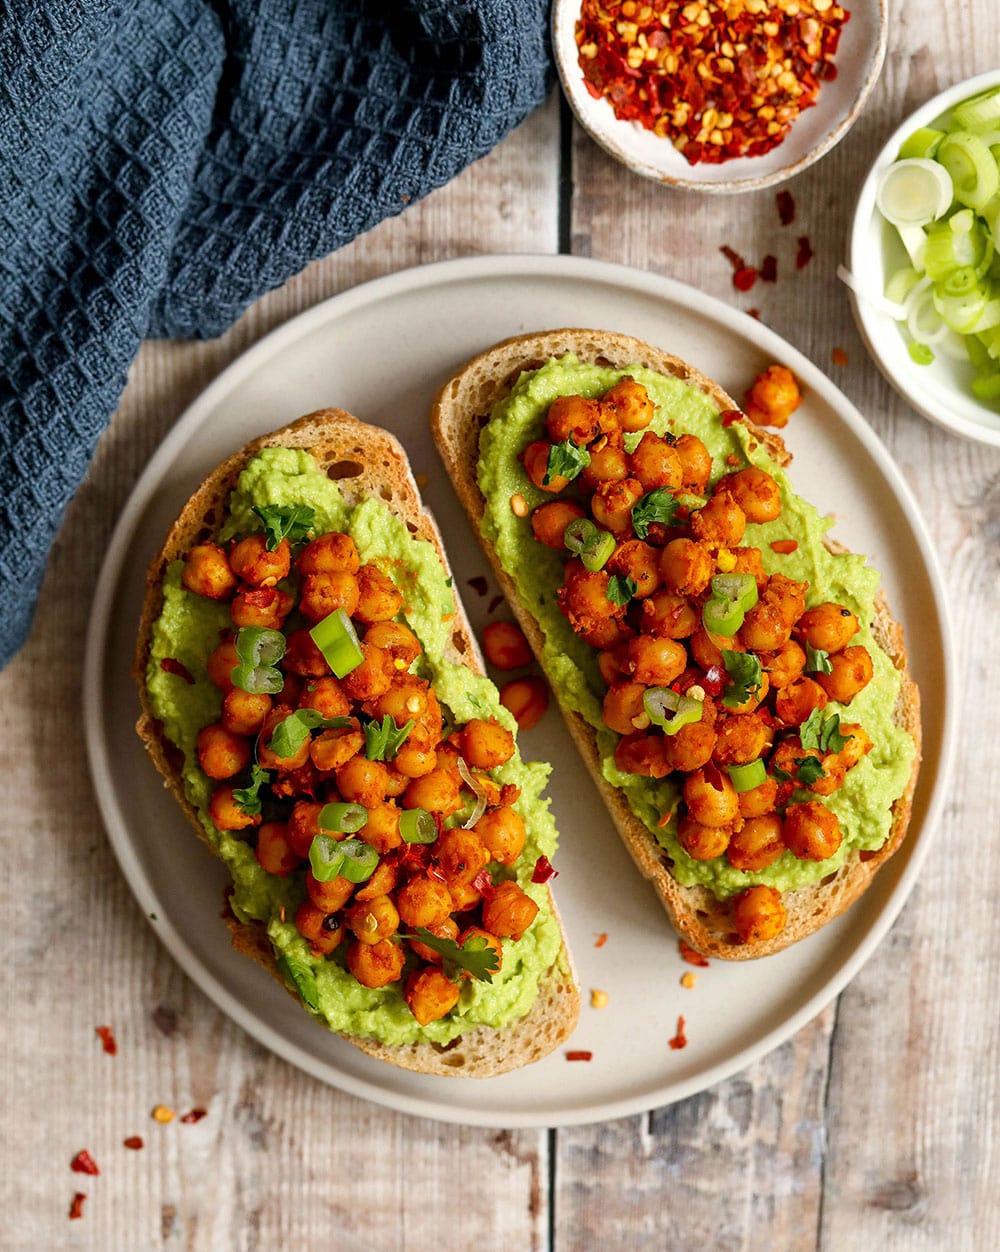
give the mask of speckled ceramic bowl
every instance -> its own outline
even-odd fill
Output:
[[[618,120],[607,99],[594,99],[586,89],[579,61],[574,31],[581,7],[580,0],[555,0],[552,18],[553,45],[563,89],[580,124],[602,148],[634,172],[672,188],[718,193],[753,191],[784,181],[805,169],[842,139],[858,116],[880,73],[887,42],[888,0],[846,0],[851,19],[844,25],[836,58],[837,78],[822,85],[815,106],[804,111],[781,144],[760,157],[734,159],[718,164],[690,165],[672,144],[635,123]]]

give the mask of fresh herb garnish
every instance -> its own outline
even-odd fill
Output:
[[[347,728],[354,725],[352,719],[346,717],[324,718],[316,709],[302,708],[291,713],[275,726],[267,746],[278,758],[287,759],[293,757],[307,739],[312,729]]]
[[[386,714],[380,722],[373,720],[364,724],[365,746],[365,754],[368,759],[381,761],[394,759],[416,723],[412,720],[407,721],[403,727],[398,727],[392,715]]]
[[[418,927],[415,935],[401,935],[402,938],[416,939],[442,956],[442,968],[446,975],[456,982],[463,971],[480,981],[492,983],[492,973],[498,970],[500,964],[498,955],[485,937],[477,934],[471,935],[460,945],[454,940],[437,936],[424,927]]]
[[[814,648],[807,642],[805,646],[806,654],[805,672],[818,672],[829,675],[833,670],[828,651]]]
[[[311,967],[305,961],[287,954],[282,954],[276,961],[277,967],[283,978],[294,986],[303,1002],[312,1010],[319,1011],[319,996],[315,975]]]
[[[561,477],[571,481],[577,477],[583,469],[589,466],[591,458],[587,450],[578,446],[569,439],[552,445],[548,454],[545,473],[543,477],[543,485],[549,486],[553,478]]]
[[[246,814],[255,815],[261,813],[262,803],[259,792],[261,787],[271,781],[269,772],[259,765],[255,763],[251,769],[251,780],[247,787],[233,789],[233,799],[237,806]]]
[[[653,523],[672,524],[678,508],[678,500],[665,488],[656,488],[643,496],[631,510],[633,528],[638,539],[643,540],[647,537],[649,528]]]
[[[753,653],[745,653],[722,649],[723,662],[731,680],[721,702],[728,708],[737,708],[743,704],[760,690],[762,679],[762,668],[758,657]]]
[[[619,575],[610,575],[607,593],[607,599],[616,605],[623,606],[628,604],[638,589],[638,583],[631,578]]]
[[[825,716],[821,709],[815,708],[800,728],[800,737],[803,747],[828,752],[836,753],[842,750],[851,735],[844,736],[840,732],[840,715],[835,713]]]
[[[810,755],[796,760],[798,782],[804,787],[808,787],[822,778],[826,777],[826,773],[818,757]]]
[[[791,773],[776,765],[771,765],[772,773],[775,779],[780,782],[785,782],[794,781],[794,777]]]
[[[254,506],[253,511],[263,523],[267,550],[272,551],[278,547],[282,540],[287,538],[290,544],[295,544],[308,536],[315,523],[315,512],[311,507],[304,505],[292,505],[286,506],[267,505],[259,507]]]

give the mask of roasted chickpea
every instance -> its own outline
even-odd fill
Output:
[[[771,813],[753,817],[743,823],[742,827],[731,838],[727,853],[731,865],[738,870],[749,872],[757,872],[774,863],[785,850],[782,834],[782,822],[778,813]]]
[[[831,672],[827,674],[819,673],[815,674],[815,681],[819,684],[830,699],[842,704],[847,704],[868,685],[873,676],[874,669],[872,659],[866,648],[856,644],[830,656]]]
[[[422,959],[432,964],[440,966],[443,962],[442,954],[431,948],[418,939],[409,939],[408,943],[413,952]],[[459,927],[452,917],[450,917],[440,924],[424,928],[437,937],[455,940],[459,933]]]
[[[295,915],[295,925],[300,934],[309,941],[312,951],[318,955],[328,955],[334,951],[344,937],[344,928],[335,915],[326,913],[307,899],[300,904]]]
[[[752,762],[761,757],[766,749],[769,737],[768,727],[760,717],[754,714],[740,714],[721,717],[715,727],[717,738],[713,753],[713,760],[722,767]]]
[[[612,686],[622,678],[617,652],[612,650],[604,650],[599,653],[597,658],[598,666],[601,676],[607,686]]]
[[[730,712],[742,714],[751,713],[763,703],[769,693],[770,685],[769,675],[766,670],[761,673],[761,680],[756,690],[749,690],[746,700],[739,704],[731,707]]]
[[[324,676],[319,678],[311,678],[306,681],[298,701],[298,708],[314,710],[326,719],[350,716],[351,705],[338,680],[332,676]]]
[[[295,711],[287,704],[277,704],[272,707],[265,719],[258,738],[257,747],[258,763],[266,769],[276,769],[293,770],[303,766],[310,758],[310,740],[308,736],[290,757],[279,756],[272,748],[271,741],[275,730],[280,723]]]
[[[299,610],[308,620],[317,623],[339,609],[343,609],[348,616],[353,616],[358,608],[359,590],[357,575],[341,570],[307,575],[303,578],[300,591]]]
[[[777,519],[781,512],[781,500],[780,489],[776,481],[771,475],[756,467],[750,466],[723,477],[715,487],[716,494],[728,494],[741,509],[750,523],[766,523]]]
[[[319,815],[324,806],[322,803],[300,799],[294,806],[288,819],[286,831],[290,846],[299,857],[304,858],[308,856],[313,838],[320,833]]]
[[[361,943],[372,945],[390,938],[399,928],[400,914],[390,897],[383,895],[370,900],[351,904],[345,912],[345,923]]]
[[[396,902],[400,919],[408,928],[441,926],[450,916],[452,911],[452,898],[445,884],[429,877],[418,875],[411,878],[397,893]]]
[[[872,749],[873,745],[871,738],[860,724],[848,723],[841,723],[840,732],[847,741],[838,756],[848,770],[861,760]]]
[[[760,653],[778,652],[790,637],[792,628],[800,615],[804,606],[806,584],[792,581],[779,574],[768,577],[768,582],[756,605],[747,611],[738,635],[745,648]]]
[[[307,629],[300,629],[290,632],[286,639],[286,650],[280,666],[287,672],[304,677],[320,677],[330,675],[332,671],[324,656],[311,637]]]
[[[687,538],[679,538],[670,541],[661,551],[659,562],[660,573],[667,590],[681,596],[697,596],[706,589],[714,572],[714,563],[708,547]]]
[[[621,735],[631,735],[637,730],[648,729],[650,722],[644,708],[643,697],[647,686],[639,682],[623,681],[614,684],[605,694],[602,709],[603,722],[612,730]]]
[[[601,411],[612,416],[614,426],[625,432],[636,432],[644,429],[650,424],[657,408],[643,385],[626,375],[600,398]]]
[[[488,811],[482,816],[473,828],[489,852],[491,860],[503,865],[514,865],[524,848],[526,840],[526,828],[524,820],[514,808],[508,805],[503,805]]]
[[[389,895],[396,889],[399,876],[398,866],[388,859],[383,859],[379,863],[369,879],[354,892],[354,899],[359,902],[369,901],[379,896]]]
[[[367,642],[362,642],[360,646],[363,658],[361,662],[340,680],[343,691],[349,699],[359,701],[375,700],[389,691],[395,677],[398,673],[389,654]]]
[[[291,549],[287,539],[282,539],[272,552],[267,549],[265,535],[257,533],[249,536],[235,545],[229,555],[229,563],[234,573],[244,582],[254,586],[273,586],[289,574],[291,562]]]
[[[484,940],[496,955],[498,963],[496,968],[497,972],[503,966],[503,949],[501,940],[495,935],[481,927],[469,926],[462,930],[458,937],[458,941],[461,946],[471,937],[478,937]],[[471,978],[467,971],[463,971],[462,978]]]
[[[578,395],[558,396],[550,405],[546,419],[546,427],[549,438],[554,444],[570,440],[580,446],[590,443],[599,434],[601,405],[599,401]]]
[[[209,802],[209,816],[218,830],[237,830],[260,826],[262,819],[261,814],[252,814],[245,811],[234,798],[234,787],[230,784],[225,784],[214,791]]]
[[[370,812],[382,803],[386,796],[387,784],[387,767],[383,762],[368,759],[359,754],[347,762],[336,771],[337,788],[345,801],[361,804]]]
[[[739,794],[738,799],[740,814],[745,819],[760,817],[773,811],[776,805],[778,790],[778,781],[769,775],[761,785]]]
[[[537,489],[550,494],[558,494],[569,485],[569,479],[560,475],[552,475],[547,483],[548,471],[548,459],[553,445],[546,441],[536,441],[526,446],[523,456],[523,465],[528,478]]]
[[[435,768],[426,774],[412,779],[402,796],[403,808],[423,808],[432,813],[440,813],[446,817],[461,807],[460,785],[450,773],[440,768]]]
[[[659,488],[679,489],[683,475],[681,461],[675,449],[668,440],[648,429],[642,436],[638,444],[629,456],[628,462],[630,475],[639,480],[646,492]]]
[[[488,662],[497,669],[506,671],[522,667],[530,663],[532,655],[531,650],[521,629],[515,623],[504,621],[496,621],[488,624],[484,629],[482,640],[484,653]]]
[[[319,782],[319,778],[311,760],[293,771],[278,769],[270,784],[275,799],[286,798],[296,799],[301,796],[314,793]]]
[[[210,542],[193,546],[186,556],[181,577],[182,585],[192,593],[216,600],[226,599],[234,592],[239,582],[231,569],[225,553],[220,547]]]
[[[436,767],[444,771],[460,787],[466,785],[458,766],[460,755],[457,745],[459,732],[455,732],[451,738],[455,741],[439,743],[436,748]]]
[[[442,1018],[454,1008],[458,1001],[460,992],[459,986],[444,974],[442,970],[430,965],[419,971],[414,971],[406,980],[404,998],[414,1017],[421,1026]]]
[[[770,679],[771,687],[780,691],[797,681],[803,674],[806,658],[804,650],[793,639],[788,639],[777,651],[762,655],[760,660]]]
[[[737,637],[729,638],[709,632],[700,624],[688,641],[692,655],[698,666],[705,670],[715,667],[723,667],[722,649],[738,651],[745,651]]]
[[[393,764],[400,775],[409,780],[425,776],[435,769],[437,764],[437,753],[423,729],[415,726],[397,754]]]
[[[685,816],[679,821],[677,836],[682,848],[696,861],[708,861],[723,855],[726,851],[732,835],[732,829],[727,826],[708,826],[700,824],[689,816]]]
[[[379,621],[369,626],[364,635],[364,642],[385,652],[392,658],[394,670],[398,673],[403,673],[422,652],[422,646],[414,633],[404,624],[392,621]]]
[[[455,886],[459,884],[471,885],[477,874],[489,864],[490,854],[482,840],[474,831],[457,828],[452,828],[443,832],[437,841],[434,854],[438,867],[445,878],[449,888],[455,896]]]
[[[748,573],[752,575],[757,583],[759,592],[767,586],[768,576],[763,565],[762,552],[758,547],[735,547],[728,550],[735,563],[731,572],[738,573]]]
[[[731,826],[739,816],[738,796],[731,781],[725,773],[710,765],[688,774],[684,782],[683,795],[689,814],[693,820],[707,826]]]
[[[356,546],[352,537],[342,533],[330,532],[314,539],[303,548],[296,559],[296,565],[303,576],[337,572],[356,573],[360,565],[360,561]]]
[[[790,370],[774,363],[757,376],[746,396],[745,413],[753,421],[760,425],[780,428],[786,426],[789,417],[801,403],[801,393],[795,377]]]
[[[551,548],[561,550],[565,549],[564,538],[565,529],[572,521],[585,517],[585,511],[580,505],[568,500],[556,500],[541,505],[535,508],[531,515],[531,527],[536,540]]]
[[[401,845],[402,839],[399,830],[400,809],[395,805],[387,802],[371,807],[368,812],[368,821],[358,832],[358,837],[382,855]]]
[[[483,899],[482,894],[472,881],[449,881],[449,888],[453,901],[453,913],[457,914],[470,911],[480,906]]]
[[[514,753],[514,739],[511,732],[494,721],[475,718],[468,721],[461,731],[461,751],[467,762],[475,768],[489,770],[506,763]]]
[[[257,861],[266,872],[283,878],[300,864],[300,858],[289,841],[286,824],[282,822],[266,822],[259,827],[255,852]]]
[[[798,726],[806,721],[813,711],[824,708],[828,701],[827,694],[818,683],[807,677],[803,677],[777,692],[775,703],[775,715],[784,726]]]
[[[577,630],[581,638],[591,647],[597,650],[617,649],[635,635],[621,614],[594,623],[586,630]]]
[[[642,497],[644,493],[641,483],[635,478],[629,477],[622,480],[605,482],[598,485],[591,498],[591,509],[595,522],[618,536],[624,536],[632,530],[632,509]]]
[[[243,770],[249,764],[251,753],[251,742],[241,735],[233,733],[220,724],[216,723],[203,728],[197,735],[197,755],[201,769],[209,778],[220,780],[229,778]]]
[[[371,988],[380,988],[398,980],[402,975],[405,957],[402,945],[385,939],[373,944],[363,943],[359,941],[352,942],[348,948],[346,961],[348,968],[357,981],[362,985]]]
[[[846,607],[835,603],[827,602],[805,611],[798,620],[797,627],[798,637],[816,649],[821,649],[831,654],[843,651],[858,630],[857,617]]]
[[[840,847],[842,839],[837,816],[828,808],[817,800],[789,805],[786,811],[783,828],[784,843],[797,858],[806,860],[823,861],[834,855]]]
[[[327,913],[333,913],[343,908],[354,892],[355,884],[339,875],[328,881],[322,882],[316,879],[311,869],[306,873],[306,888],[309,898],[316,907]]]
[[[712,470],[712,458],[704,443],[695,436],[686,433],[679,436],[674,444],[674,450],[680,459],[682,478],[681,485],[685,491],[697,495],[704,495]]]
[[[683,645],[671,639],[647,635],[639,635],[624,645],[621,663],[622,673],[632,676],[633,680],[646,686],[667,686],[678,678],[687,665],[687,655]]]
[[[745,532],[747,519],[743,511],[733,498],[727,494],[715,494],[702,508],[691,511],[689,522],[690,531],[695,540],[714,546],[722,545],[727,546],[740,544]]]
[[[225,693],[235,689],[232,680],[232,670],[241,663],[233,639],[225,639],[211,652],[207,660],[206,667],[208,676],[213,685]]]
[[[621,738],[615,748],[615,764],[621,771],[646,777],[663,778],[670,772],[671,766],[667,764],[664,755],[665,747],[668,737],[661,734],[636,733]]]
[[[735,897],[733,905],[733,924],[741,943],[753,943],[764,942],[773,938],[782,930],[786,922],[787,914],[779,892],[773,887],[758,885],[749,888]]]
[[[373,565],[367,564],[361,566],[356,576],[359,594],[358,602],[353,614],[360,622],[368,624],[391,620],[403,607],[403,596],[391,578]]]
[[[642,599],[652,594],[660,584],[661,580],[658,567],[659,555],[658,551],[647,543],[634,539],[620,543],[605,566],[610,573],[630,578],[636,583],[636,590],[633,594],[635,599]]]
[[[316,769],[323,772],[336,771],[361,752],[364,745],[364,736],[360,729],[338,728],[330,728],[320,732],[313,738],[309,748],[309,754]]]
[[[561,609],[577,633],[585,633],[622,612],[608,597],[609,575],[606,570],[586,571],[581,565],[578,570],[567,567],[567,580],[558,593],[558,600]]]
[[[676,640],[687,638],[700,626],[700,617],[694,605],[683,596],[673,591],[662,590],[656,592],[644,601],[642,608],[642,621],[641,628],[643,632]]]
[[[675,734],[662,737],[662,758],[667,772],[676,771],[687,773],[702,769],[711,760],[717,736],[712,725],[705,721],[683,725]]]
[[[371,702],[367,710],[374,717],[380,720],[386,715],[391,716],[398,726],[404,726],[409,719],[415,721],[434,742],[440,739],[442,728],[442,714],[439,701],[427,682],[412,675],[405,674],[398,677],[390,688]]]
[[[538,905],[514,881],[503,881],[497,885],[495,893],[491,899],[484,901],[482,912],[483,927],[495,936],[519,939],[533,922],[538,912]]]
[[[220,717],[221,724],[228,731],[236,735],[254,736],[259,733],[272,706],[271,696],[263,693],[253,694],[234,687],[224,696]]]
[[[262,627],[267,629],[280,630],[285,620],[293,608],[294,602],[291,596],[277,587],[261,587],[257,588],[242,589],[234,595],[230,608],[230,614],[234,625],[238,627]]]
[[[500,702],[514,717],[520,732],[528,731],[539,722],[547,710],[549,702],[549,692],[544,680],[534,675],[509,681],[500,691]]]
[[[627,454],[619,438],[610,440],[602,447],[590,448],[590,464],[582,470],[581,479],[590,490],[594,492],[602,483],[622,481],[629,475]]]

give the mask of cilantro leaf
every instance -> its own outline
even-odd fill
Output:
[[[723,705],[731,709],[739,707],[760,690],[762,679],[762,667],[759,659],[754,653],[744,653],[723,649],[722,654],[723,662],[731,680],[722,701]]]
[[[803,758],[795,760],[798,774],[798,783],[807,788],[820,779],[826,777],[826,773],[818,757],[810,755]]]
[[[277,968],[286,982],[293,985],[305,1005],[315,1011],[319,1011],[319,994],[314,972],[307,962],[287,954],[282,954],[276,961]]]
[[[346,717],[324,718],[316,709],[302,708],[287,716],[275,726],[267,746],[277,756],[284,759],[293,757],[309,736],[311,730],[318,728],[346,728],[354,725],[353,720]]]
[[[275,550],[286,537],[292,545],[306,538],[315,525],[315,512],[310,506],[300,505],[280,506],[276,505],[254,506],[253,511],[262,521],[266,537],[266,547],[269,552]]]
[[[772,772],[775,779],[780,782],[785,782],[794,781],[794,775],[778,766],[774,765],[772,768]]]
[[[443,969],[447,976],[455,980],[465,971],[478,980],[492,983],[492,973],[500,968],[499,956],[484,936],[476,934],[470,936],[460,945],[452,939],[438,937],[424,927],[418,927],[415,935],[402,935],[403,938],[415,938],[433,950],[441,954],[443,958]]]
[[[653,523],[672,524],[678,508],[678,500],[665,488],[657,488],[642,496],[631,511],[633,528],[638,539],[643,540],[647,537],[649,528]]]
[[[365,754],[368,759],[381,761],[394,759],[416,723],[411,718],[402,727],[398,727],[392,716],[386,713],[380,723],[374,720],[364,724],[365,744]]]
[[[259,765],[255,763],[251,769],[251,780],[247,787],[234,789],[233,798],[238,807],[246,814],[255,815],[261,812],[262,804],[260,794],[260,787],[270,783],[270,773]]]
[[[821,649],[814,648],[807,642],[805,646],[806,654],[805,672],[819,672],[825,674],[831,673],[833,668],[829,657],[829,653]]]
[[[546,469],[543,479],[543,485],[548,486],[554,477],[562,477],[572,481],[590,464],[590,453],[584,448],[578,447],[571,439],[552,445],[547,458]]]
[[[815,708],[800,728],[800,738],[804,748],[836,753],[842,750],[850,736],[845,736],[840,733],[840,714],[832,713],[826,716],[820,708]]]
[[[627,605],[638,589],[638,585],[635,580],[621,575],[610,575],[607,592],[607,599],[618,606]]]

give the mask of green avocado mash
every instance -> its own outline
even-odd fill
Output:
[[[447,1016],[421,1028],[410,1012],[397,985],[373,990],[360,985],[343,965],[343,946],[329,958],[315,957],[291,920],[305,894],[303,874],[280,878],[263,871],[242,832],[218,831],[206,811],[214,785],[198,768],[195,744],[198,729],[218,719],[222,695],[207,677],[206,661],[219,640],[219,631],[231,625],[227,606],[192,594],[181,586],[181,562],[174,562],[166,573],[162,613],[154,626],[146,682],[153,710],[169,739],[184,753],[184,785],[212,845],[231,871],[234,887],[230,905],[238,918],[264,923],[277,955],[306,963],[316,977],[318,1013],[336,1032],[376,1038],[389,1045],[428,1040],[442,1044],[480,1025],[500,1027],[527,1013],[536,999],[539,980],[556,959],[560,948],[560,931],[548,907],[548,888],[530,881],[537,856],[553,856],[558,835],[543,792],[550,770],[546,764],[523,762],[518,753],[492,775],[522,788],[516,807],[527,824],[527,844],[517,866],[518,883],[541,907],[535,921],[519,941],[503,940],[503,964],[491,983],[466,980],[457,1006]],[[223,539],[261,530],[254,505],[302,503],[315,509],[316,531],[342,530],[354,537],[362,562],[377,563],[399,586],[405,597],[403,617],[425,648],[413,669],[432,682],[438,698],[459,724],[474,717],[494,718],[512,730],[516,727],[490,680],[443,659],[456,608],[450,581],[433,546],[414,537],[380,500],[368,499],[353,509],[306,451],[283,448],[264,449],[248,463],[232,496]],[[181,661],[195,680],[193,684],[161,668],[160,661],[169,657]]]
[[[913,740],[891,720],[901,680],[890,659],[875,642],[870,630],[879,575],[857,554],[832,555],[822,542],[831,522],[793,492],[786,476],[739,422],[722,428],[715,404],[696,387],[638,366],[620,370],[584,364],[570,354],[521,376],[509,396],[498,405],[481,434],[478,482],[486,502],[481,528],[545,635],[543,664],[564,705],[579,713],[595,728],[606,780],[625,792],[633,810],[669,854],[676,879],[684,886],[703,884],[722,899],[760,882],[785,891],[811,883],[838,869],[852,849],[879,849],[889,833],[892,803],[905,790],[914,754]],[[748,525],[744,544],[761,548],[765,570],[809,582],[808,607],[831,600],[851,608],[862,625],[853,642],[866,646],[874,661],[874,678],[847,708],[831,702],[828,708],[865,727],[875,746],[848,774],[844,785],[823,801],[838,817],[844,841],[835,856],[821,863],[798,860],[789,851],[762,872],[750,873],[733,869],[724,856],[704,863],[692,859],[677,842],[675,821],[660,829],[656,823],[679,799],[680,789],[671,779],[657,780],[619,772],[613,758],[618,736],[604,726],[601,714],[605,685],[597,668],[595,651],[575,634],[558,607],[555,594],[562,581],[563,555],[534,541],[529,517],[517,518],[510,506],[511,495],[520,491],[531,509],[551,497],[534,487],[516,457],[530,441],[543,437],[547,407],[559,395],[599,396],[627,374],[643,384],[658,407],[650,428],[660,434],[689,432],[703,441],[713,457],[713,483],[728,468],[727,457],[734,454],[742,465],[755,464],[774,476],[782,492],[782,513],[775,523]],[[778,556],[769,546],[772,539],[796,539],[796,552]],[[642,436],[625,436],[628,449]]]

